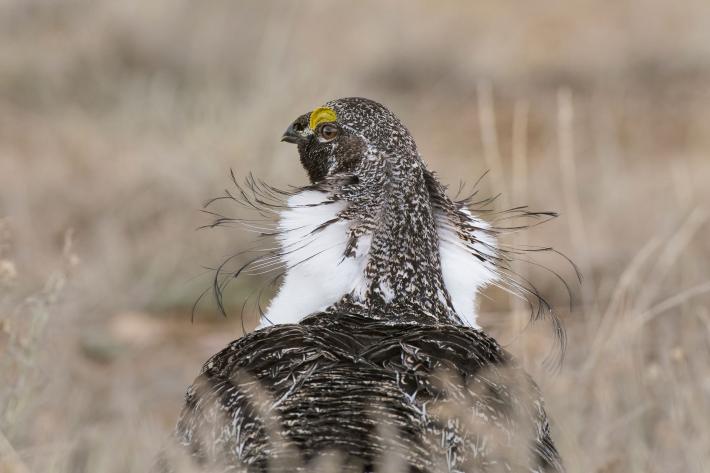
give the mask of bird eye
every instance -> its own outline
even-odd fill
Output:
[[[319,134],[322,139],[326,141],[330,141],[334,139],[338,134],[338,127],[334,124],[330,123],[326,123],[320,127]]]

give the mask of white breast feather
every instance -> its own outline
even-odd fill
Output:
[[[492,263],[483,262],[472,254],[471,250],[466,247],[471,244],[463,241],[449,223],[441,221],[438,226],[439,247],[444,284],[450,296],[456,313],[461,317],[465,324],[475,328],[479,328],[477,321],[477,308],[475,302],[478,291],[487,284],[496,280],[496,274]],[[472,234],[479,243],[473,244],[473,248],[483,254],[491,254],[496,245],[493,236],[481,231]],[[488,228],[488,224],[474,216],[466,209],[461,210],[469,216],[474,225],[479,228]]]
[[[317,228],[324,223],[337,217],[338,213],[344,209],[346,204],[341,201],[328,203],[327,194],[317,191],[304,191],[289,198],[288,208],[281,213],[279,224],[280,233],[278,239],[283,252],[282,261],[287,268],[281,288],[270,304],[261,322],[260,327],[276,324],[297,323],[309,314],[322,310],[335,303],[345,295],[355,291],[356,295],[360,292],[370,242],[370,238],[360,238],[355,257],[343,258],[349,236],[348,222],[340,221],[330,224],[323,229],[312,233]]]
[[[258,328],[274,324],[297,323],[308,315],[324,309],[340,300],[344,295],[351,294],[357,299],[363,298],[366,285],[364,273],[371,241],[371,236],[364,236],[359,239],[355,257],[343,258],[349,235],[348,222],[340,221],[330,224],[320,231],[312,232],[322,224],[336,217],[346,204],[340,201],[328,203],[327,194],[317,191],[305,191],[291,197],[288,201],[288,208],[281,213],[278,238],[283,254],[281,258],[287,269],[279,292],[271,302]],[[444,284],[451,298],[454,308],[466,325],[478,328],[475,300],[478,290],[497,279],[493,264],[480,261],[460,238],[448,222],[440,221],[438,227],[439,247]],[[473,234],[477,242],[472,246],[482,254],[491,254],[495,245],[494,237],[480,231]],[[487,228],[488,224],[464,210],[477,228]]]

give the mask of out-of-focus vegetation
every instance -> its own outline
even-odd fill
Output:
[[[489,329],[518,356],[541,384],[555,424],[555,437],[571,472],[704,471],[710,460],[710,271],[710,184],[710,4],[701,0],[426,2],[149,1],[145,2],[6,0],[0,2],[0,427],[0,462],[26,463],[34,472],[143,471],[175,420],[185,388],[207,357],[241,332],[240,302],[260,281],[236,280],[231,293],[232,317],[224,320],[206,303],[190,325],[191,304],[210,282],[209,267],[254,243],[252,234],[230,229],[194,231],[210,219],[198,212],[201,203],[229,186],[229,167],[242,176],[250,172],[278,186],[305,183],[294,149],[278,140],[291,119],[333,97],[359,95],[385,102],[410,127],[429,166],[456,189],[460,179],[472,182],[488,169],[483,193],[502,193],[497,208],[525,204],[562,213],[561,218],[514,237],[514,243],[551,245],[573,258],[586,278],[568,315],[564,288],[549,272],[520,268],[563,312],[570,338],[566,363],[558,375],[542,370],[539,362],[552,341],[543,324],[523,331],[524,308],[493,290],[483,304]],[[539,260],[574,280],[562,259]],[[247,312],[246,326],[253,326],[255,314]]]

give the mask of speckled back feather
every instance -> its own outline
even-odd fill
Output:
[[[559,457],[551,441],[543,403],[537,387],[494,340],[478,330],[447,325],[389,324],[350,314],[313,314],[299,324],[276,325],[244,336],[210,359],[190,390],[178,427],[178,436],[202,461],[250,472],[306,472],[322,452],[340,452],[343,463],[338,471],[359,472],[374,471],[387,454],[397,454],[409,472],[487,472],[491,471],[562,472]],[[278,433],[269,432],[269,423],[275,425]]]

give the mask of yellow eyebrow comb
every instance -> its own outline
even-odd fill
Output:
[[[314,130],[319,124],[329,122],[333,122],[337,120],[337,116],[335,111],[331,108],[327,107],[319,107],[312,111],[310,117],[310,121],[309,125],[310,129]]]

